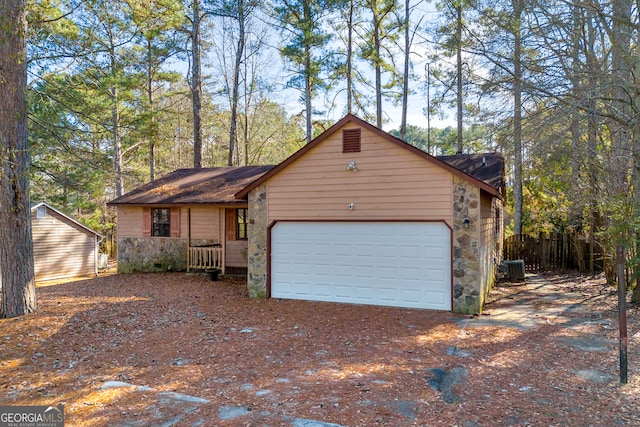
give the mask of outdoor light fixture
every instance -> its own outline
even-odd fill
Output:
[[[350,171],[357,172],[357,167],[355,161],[351,161],[347,164],[346,169],[346,170]]]
[[[465,218],[463,221],[463,226],[466,228],[468,228],[470,224],[470,222],[469,218]]]

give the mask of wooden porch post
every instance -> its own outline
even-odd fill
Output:
[[[224,224],[221,233],[221,246],[222,250],[221,257],[221,264],[222,275],[226,275],[226,247],[227,237],[226,239],[227,221],[226,208],[222,208],[224,209],[220,209],[220,215],[222,216]]]
[[[187,218],[188,222],[187,226],[187,272],[190,272],[191,259],[190,259],[191,237],[191,209],[189,206],[187,209]]]

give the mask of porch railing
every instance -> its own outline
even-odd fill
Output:
[[[223,269],[223,251],[221,247],[211,246],[204,246],[200,247],[189,247],[189,270]]]

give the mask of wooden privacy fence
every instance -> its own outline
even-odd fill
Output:
[[[526,270],[545,270],[574,269],[583,272],[602,270],[602,257],[586,239],[567,233],[542,233],[538,236],[520,235],[509,236],[504,240],[504,260],[524,260]]]

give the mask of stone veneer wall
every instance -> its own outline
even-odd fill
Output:
[[[487,297],[495,282],[497,266],[500,264],[502,251],[501,247],[502,233],[501,223],[500,219],[502,214],[499,210],[502,204],[499,200],[488,195],[483,195],[481,199],[481,223],[480,268],[480,307],[482,307]]]
[[[249,218],[248,231],[248,290],[250,298],[266,298],[267,294],[267,247],[268,217],[266,184],[262,184],[250,192],[248,199],[248,214]]]
[[[187,239],[177,238],[146,237],[142,238],[127,237],[118,239],[118,273],[149,272],[178,271],[186,271],[187,267]]]
[[[483,299],[481,287],[480,248],[481,241],[480,234],[481,229],[480,212],[481,208],[480,197],[480,189],[454,174],[453,192],[453,312],[472,314],[481,312]],[[469,219],[470,223],[466,228],[464,225],[464,219]]]

